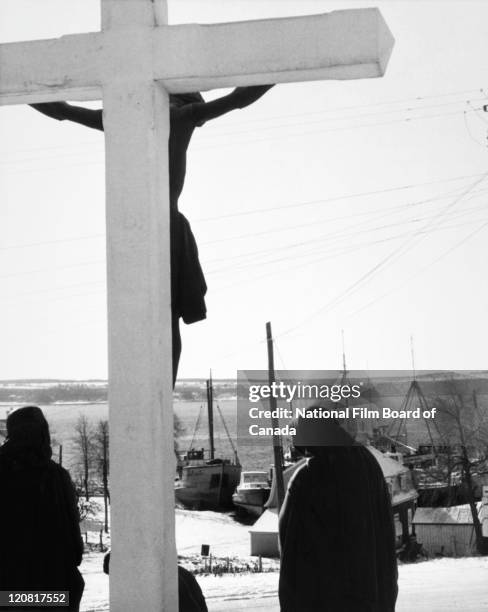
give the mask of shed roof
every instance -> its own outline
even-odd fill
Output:
[[[278,521],[279,523],[277,508],[273,508],[271,509],[266,509],[259,519],[256,522],[248,531],[252,533],[277,534],[278,532]]]

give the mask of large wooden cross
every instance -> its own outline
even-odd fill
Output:
[[[168,140],[169,129],[168,94],[223,87],[324,79],[351,79],[383,76],[393,45],[392,36],[378,9],[345,10],[323,15],[221,24],[168,26],[166,0],[101,0],[102,32],[64,36],[59,39],[4,44],[0,46],[0,104],[50,101],[103,99],[106,155],[106,189],[108,297],[112,555],[110,581],[111,611],[177,612],[177,593],[173,487],[174,476],[170,306]]]

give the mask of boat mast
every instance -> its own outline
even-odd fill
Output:
[[[276,479],[278,503],[278,510],[279,512],[284,501],[283,457],[283,450],[280,436],[273,435],[274,469],[274,475]],[[268,376],[270,387],[275,381],[274,359],[273,340],[272,336],[271,323],[267,321],[266,326],[268,357]],[[269,400],[271,412],[275,411],[277,407],[276,397],[271,393]],[[274,432],[279,426],[279,420],[273,417],[271,420]]]
[[[213,392],[212,375],[210,370],[210,378],[206,381],[207,391],[207,397],[208,419],[209,438],[210,450],[210,460],[213,460],[215,458],[214,439],[213,414]]]
[[[341,332],[342,340],[342,353],[343,367],[343,371],[342,380],[345,382],[347,379],[346,355],[345,350],[345,340],[344,331],[342,328]]]

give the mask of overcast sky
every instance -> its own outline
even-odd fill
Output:
[[[479,109],[488,102],[488,4],[482,1],[380,2],[253,0],[179,0],[170,3],[170,22],[214,22],[319,13],[341,8],[379,6],[397,41],[385,78],[348,82],[325,82],[278,86],[251,108],[235,112],[199,130],[190,147],[187,180],[179,205],[192,224],[209,286],[207,321],[183,327],[183,351],[179,377],[205,376],[211,366],[216,377],[233,376],[237,368],[266,368],[265,322],[271,320],[275,331],[278,368],[315,369],[339,367],[341,360],[341,328],[344,332],[350,368],[410,368],[410,335],[414,334],[417,368],[486,368],[488,295],[486,277],[488,166],[488,114]],[[106,350],[103,135],[80,126],[51,121],[27,107],[0,108],[0,275],[2,290],[0,305],[0,379],[19,377],[106,377]],[[50,37],[99,29],[98,0],[2,0],[0,7],[0,38],[1,42]]]

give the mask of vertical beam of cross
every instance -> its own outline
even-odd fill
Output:
[[[168,97],[161,85],[154,83],[141,83],[136,88],[112,87],[104,92],[106,146],[107,234],[109,351],[109,378],[111,489],[113,498],[111,521],[112,541],[110,599],[112,612],[131,610],[177,610],[176,591],[176,556],[174,534],[174,476],[170,296],[168,163],[167,157],[168,121]]]
[[[178,609],[174,512],[174,474],[171,341],[171,320],[168,150],[169,122],[168,96],[163,87],[152,79],[150,48],[146,28],[165,21],[166,2],[145,0],[102,0],[102,27],[108,32],[143,26],[139,44],[130,59],[119,38],[108,40],[113,56],[124,63],[124,78],[118,79],[116,74],[105,80],[103,91],[106,150],[107,247],[108,287],[110,445],[111,463],[111,490],[114,502],[111,507],[112,552],[110,574],[110,608],[112,612],[134,610],[174,612]]]
[[[101,14],[102,30],[107,30],[124,27],[153,26],[166,25],[168,21],[167,0],[101,0]]]

